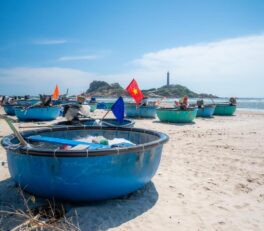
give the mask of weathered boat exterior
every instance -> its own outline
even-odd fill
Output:
[[[51,107],[47,106],[49,107],[32,107],[25,109],[27,108],[21,107],[15,107],[15,114],[20,121],[33,121],[31,120],[40,121],[47,121],[56,119],[60,114],[60,107],[55,106]]]
[[[36,99],[30,99],[28,100],[19,100],[14,104],[7,104],[3,105],[5,113],[8,115],[14,116],[15,114],[15,107],[20,106],[30,106],[40,101]]]
[[[212,105],[204,105],[204,107],[202,108],[198,108],[197,115],[195,116],[200,117],[206,117],[208,118],[213,116],[215,109],[215,105],[211,104]]]
[[[177,108],[158,108],[157,111],[157,115],[158,117],[161,122],[180,123],[191,123],[195,119],[197,112],[198,109],[196,108],[187,108],[186,110],[182,110]]]
[[[134,127],[135,122],[132,120],[128,119],[124,119],[122,123],[120,123],[115,119],[103,119],[101,122],[101,126],[124,127]],[[78,122],[80,122],[80,124],[88,126],[98,126],[98,125],[95,119],[82,119]],[[72,124],[71,122],[67,121],[63,121],[56,124],[54,125],[62,125],[71,126]],[[75,125],[76,127],[76,124]]]
[[[107,138],[121,137],[129,140],[137,144],[136,146],[90,150],[58,150],[58,148],[47,148],[47,144],[41,148],[25,147],[19,146],[16,138],[12,135],[3,138],[2,143],[7,153],[8,165],[11,177],[18,184],[25,190],[31,193],[42,197],[73,201],[90,201],[101,200],[119,197],[135,191],[149,182],[156,172],[159,165],[162,152],[163,144],[168,141],[168,136],[162,133],[148,130],[132,128],[96,127],[81,126],[79,127],[55,127],[51,129],[23,132],[24,137],[38,134],[53,137],[63,137],[69,139],[75,139],[89,135],[103,135]]]
[[[112,107],[114,103],[112,102],[99,102],[101,103],[97,103],[97,109],[111,109],[111,107]]]
[[[216,104],[216,109],[215,107],[214,115],[226,116],[230,116],[234,114],[236,110],[236,105],[231,105],[228,103],[224,104],[226,103],[221,103],[223,104]]]
[[[138,106],[137,108],[136,104],[125,104],[125,111],[126,117],[139,118],[155,118],[156,116],[156,112],[157,106],[149,106],[151,105],[143,106]]]
[[[19,100],[17,101],[17,105],[21,105],[25,106],[26,105],[27,106],[35,104],[41,101],[38,99],[28,99],[26,100]]]
[[[15,105],[5,104],[7,105],[3,105],[4,110],[7,115],[14,116],[15,114],[15,110],[14,109]]]

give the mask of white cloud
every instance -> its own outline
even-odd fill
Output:
[[[69,61],[84,60],[95,60],[101,57],[102,56],[96,55],[86,55],[82,56],[64,56],[59,58],[58,61]]]
[[[212,93],[221,96],[256,97],[263,97],[264,73],[264,34],[260,35],[223,40],[205,44],[198,44],[187,46],[161,50],[156,52],[147,53],[132,62],[128,71],[122,73],[103,75],[83,71],[76,69],[55,67],[41,68],[27,68],[23,67],[19,68],[0,69],[0,94],[27,94],[51,93],[57,82],[62,92],[69,88],[71,94],[84,91],[88,88],[91,81],[96,80],[102,80],[110,83],[119,82],[124,88],[128,85],[132,78],[135,78],[142,89],[163,86],[166,82],[166,72],[171,71],[171,84],[181,84],[186,86],[192,90],[198,92]],[[76,60],[82,57],[88,59],[97,58],[92,56],[69,56],[64,58],[65,60]]]
[[[68,41],[64,39],[43,39],[41,40],[37,40],[32,42],[36,45],[56,45],[68,43]]]
[[[199,92],[207,92],[222,96],[228,96],[232,95],[243,96],[264,96],[262,88],[264,84],[264,67],[263,63],[264,57],[264,34],[255,36],[242,37],[204,44],[200,44],[161,50],[162,51],[153,52],[145,54],[140,58],[132,62],[137,66],[136,74],[139,78],[143,77],[145,82],[151,79],[151,84],[158,86],[165,83],[166,72],[169,70],[171,74],[171,83],[179,83]]]
[[[83,71],[67,68],[50,67],[52,68],[20,68],[4,69],[0,69],[1,87],[1,94],[26,94],[28,93],[38,95],[36,94],[42,93],[51,94],[53,91],[56,84],[58,84],[61,91],[66,91],[67,88],[70,88],[70,94],[77,93],[81,91],[85,91],[89,84],[92,80],[97,78],[96,74],[84,72]]]

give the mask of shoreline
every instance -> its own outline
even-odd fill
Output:
[[[207,119],[198,117],[193,124],[171,124],[161,123],[157,120],[136,119],[135,127],[146,128],[163,132],[169,135],[170,139],[168,143],[164,145],[163,152],[159,168],[152,180],[146,187],[125,198],[105,201],[93,204],[89,203],[84,205],[68,204],[66,216],[71,217],[76,209],[81,230],[126,230],[130,231],[141,230],[264,230],[264,113],[264,112],[238,109],[234,116],[217,116]],[[9,203],[17,208],[22,205],[17,193],[13,182],[10,178],[7,166],[0,165],[0,203]],[[4,121],[0,118],[0,137],[12,133]],[[12,227],[12,217],[0,221],[0,228]],[[5,150],[0,146],[0,162],[6,161]],[[97,111],[92,116],[101,118],[103,111]]]

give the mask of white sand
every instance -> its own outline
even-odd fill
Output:
[[[194,124],[185,125],[161,123],[157,120],[136,120],[135,126],[165,132],[170,136],[170,140],[164,147],[162,158],[159,168],[151,183],[144,188],[126,198],[84,205],[67,205],[68,216],[73,215],[76,208],[81,230],[152,230],[264,230],[264,113],[256,112],[239,111],[233,117],[216,117],[212,119],[196,119]],[[9,174],[7,166],[0,165],[0,203],[9,203],[17,207],[21,203]],[[10,133],[8,126],[0,119],[0,138]],[[13,222],[11,217],[0,220],[0,227],[8,227]],[[0,161],[6,161],[5,150],[0,146]],[[103,112],[99,111],[95,113],[99,118]]]

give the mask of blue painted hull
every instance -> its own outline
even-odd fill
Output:
[[[16,104],[12,105],[10,105],[8,104],[3,106],[6,114],[9,115],[13,116],[14,114],[15,116],[15,107],[18,106],[22,105],[25,106],[29,106],[34,104],[40,101],[38,100],[18,100]]]
[[[204,108],[198,108],[197,115],[197,117],[212,117],[214,113],[215,109],[215,106],[209,105],[211,106],[206,106],[205,104]]]
[[[56,119],[60,114],[60,108],[58,107],[34,107],[26,109],[25,110],[21,107],[16,107],[15,110],[15,115],[17,116],[18,120],[23,121],[33,120],[40,121],[47,121]]]
[[[37,99],[30,99],[28,100],[19,100],[17,101],[17,105],[24,105],[22,106],[26,105],[28,106],[31,105],[35,104],[41,101]]]
[[[97,126],[96,134],[107,136],[108,131],[110,136],[117,136],[125,138],[132,138],[129,140],[141,142],[143,138],[146,144],[145,149],[139,145],[133,147],[116,149],[109,149],[103,152],[98,150],[81,153],[70,151],[63,151],[66,153],[59,155],[61,151],[58,151],[47,154],[45,150],[39,151],[14,150],[7,145],[9,141],[7,137],[3,139],[2,144],[7,150],[8,165],[11,177],[18,184],[25,190],[33,194],[47,198],[53,198],[72,201],[90,201],[101,200],[119,197],[135,191],[148,183],[157,171],[161,158],[163,143],[167,142],[168,138],[165,134],[160,133],[159,137],[148,134],[148,130],[137,129],[113,128],[113,130],[103,130],[99,131]],[[56,131],[53,136],[69,136],[66,133],[82,136],[82,132],[74,134],[75,131]],[[51,136],[51,132],[47,131],[45,134]],[[93,152],[102,152],[93,156]]]
[[[6,114],[11,116],[15,115],[15,110],[14,109],[15,105],[4,105],[3,108],[4,106],[4,110]]]
[[[123,127],[133,127],[135,123],[133,120],[127,119],[123,119],[125,120],[121,123],[120,123],[115,119],[104,119],[102,123],[102,126],[106,126]],[[95,119],[86,119],[84,120],[80,120],[80,123],[87,126],[99,126],[96,123]],[[68,121],[64,121],[56,124],[57,125],[71,125]]]
[[[125,113],[127,117],[137,118],[135,117],[142,118],[155,118],[156,116],[156,106],[144,106],[136,107],[136,105],[132,104],[126,104],[125,107]]]

